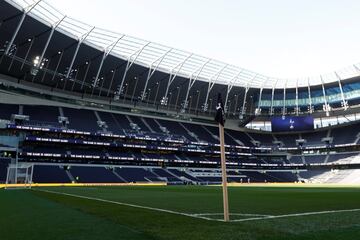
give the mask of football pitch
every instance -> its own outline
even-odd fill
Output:
[[[156,239],[192,240],[236,239],[360,239],[360,187],[314,187],[281,185],[251,186],[229,187],[230,222],[222,222],[222,195],[221,188],[216,186],[167,186],[65,187],[34,188],[30,190],[8,190],[0,189],[0,240],[21,239],[137,239],[141,240]]]

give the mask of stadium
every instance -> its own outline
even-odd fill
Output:
[[[266,76],[240,67],[138,38],[95,27],[67,16],[45,1],[0,0],[0,239],[279,239],[355,239],[360,236],[360,93],[360,64],[355,64],[341,70],[311,78],[285,80]],[[227,183],[230,221],[224,220],[223,195]],[[219,109],[225,119],[224,133],[221,137],[221,123],[213,120]],[[227,163],[221,161],[223,152]]]

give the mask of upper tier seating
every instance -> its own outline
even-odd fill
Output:
[[[290,158],[290,162],[294,164],[302,164],[303,162],[302,157],[300,156],[293,156]]]
[[[128,123],[125,127],[125,125],[120,123],[119,122],[115,117],[113,113],[106,112],[102,112],[98,111],[98,113],[102,121],[106,122],[106,125],[109,127],[106,129],[114,134],[119,134],[124,132],[122,130],[123,128],[130,129],[130,127]]]
[[[172,133],[177,135],[181,135],[185,137],[187,140],[191,141],[196,142],[196,139],[188,134],[188,132],[177,122],[172,121],[158,120],[158,121],[161,125],[165,127]]]
[[[249,131],[249,135],[255,140],[260,142],[261,144],[261,146],[272,146],[273,144],[274,139],[272,135],[270,134],[263,134],[255,133],[251,132],[251,134]]]
[[[146,135],[161,136],[167,135],[160,128],[159,124],[167,129],[170,134],[185,138],[191,141],[197,141],[197,139],[214,144],[219,144],[218,131],[216,127],[187,123],[181,123],[174,121],[146,118],[131,116],[126,117],[126,115],[99,111],[96,111],[100,119],[106,123],[108,127],[107,129],[115,134],[121,134],[125,132],[134,131],[131,127],[130,122],[136,123]],[[252,139],[260,142],[262,146],[274,146],[273,141],[276,139],[283,142],[285,147],[296,147],[296,140],[302,138],[306,140],[305,146],[318,145],[323,145],[321,139],[328,136],[333,137],[333,143],[337,144],[354,143],[357,138],[359,123],[348,126],[334,128],[330,130],[323,130],[305,133],[288,135],[251,132],[243,132],[225,129],[225,143],[229,145],[238,145],[242,143],[246,146],[253,147]],[[69,123],[68,128],[73,129],[94,132],[102,130],[98,125],[97,121],[99,120],[93,110],[77,109],[62,107],[64,116],[68,117]],[[23,114],[30,116],[30,121],[58,124],[58,118],[60,114],[59,107],[23,105]],[[0,104],[1,109],[0,118],[6,119],[10,119],[11,114],[15,114],[19,113],[19,105],[5,104]],[[183,127],[195,134],[197,138],[190,135]],[[153,133],[150,133],[152,129]]]
[[[129,117],[133,123],[137,124],[137,125],[141,130],[142,131],[151,132],[151,131],[139,117],[129,116]]]
[[[143,118],[146,122],[151,128],[154,132],[158,133],[162,133],[162,130],[161,130],[159,125],[156,123],[154,119],[150,118]]]
[[[26,115],[30,116],[30,121],[33,122],[33,121],[40,122],[50,123],[58,125],[58,117],[60,116],[58,107],[48,106],[40,106],[24,105],[23,108],[23,114]]]
[[[356,124],[339,128],[334,128],[331,133],[331,136],[333,136],[333,144],[339,144],[350,143],[354,143],[356,139],[356,135],[360,132],[360,123],[358,123]]]
[[[290,134],[292,135],[284,134],[277,134],[275,136],[277,140],[282,142],[284,145],[284,147],[297,147],[296,140],[297,139],[299,139],[299,135],[297,134]]]
[[[316,163],[324,163],[326,156],[327,155],[312,155],[308,156],[305,156],[305,161],[307,164]]]
[[[322,130],[324,131],[318,131],[309,133],[305,133],[301,134],[302,138],[306,140],[306,146],[313,145],[321,145],[325,144],[321,142],[322,138],[325,138],[327,136],[328,132],[327,130]]]
[[[68,117],[69,123],[68,128],[73,129],[85,131],[92,131],[97,132],[98,130],[102,130],[98,126],[96,117],[94,111],[88,110],[81,109],[83,110],[81,110],[69,108],[63,108],[65,118],[66,117]]]
[[[203,141],[206,142],[218,144],[219,142],[219,140],[218,140],[211,135],[213,134],[211,134],[199,125],[195,125],[197,126],[195,128],[193,124],[186,123],[183,123],[183,124],[189,131],[193,131],[194,134],[197,135],[198,138]]]
[[[255,145],[251,143],[251,138],[249,136],[242,132],[238,131],[230,130],[226,129],[225,132],[232,136],[234,138],[242,142],[245,146],[249,146],[250,147]]]

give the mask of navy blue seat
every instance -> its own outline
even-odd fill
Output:
[[[56,166],[35,165],[34,167],[33,178],[33,182],[36,183],[70,183],[71,181],[62,167]]]
[[[85,183],[117,183],[124,182],[114,174],[111,170],[107,169],[104,167],[98,167],[86,166],[82,167],[78,166],[73,166],[69,169],[72,175],[78,182]]]

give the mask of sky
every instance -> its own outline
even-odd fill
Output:
[[[229,0],[46,0],[66,15],[95,26],[159,43],[245,68],[267,76],[279,78],[292,78],[316,76],[332,72],[360,62],[360,1],[355,0]]]

